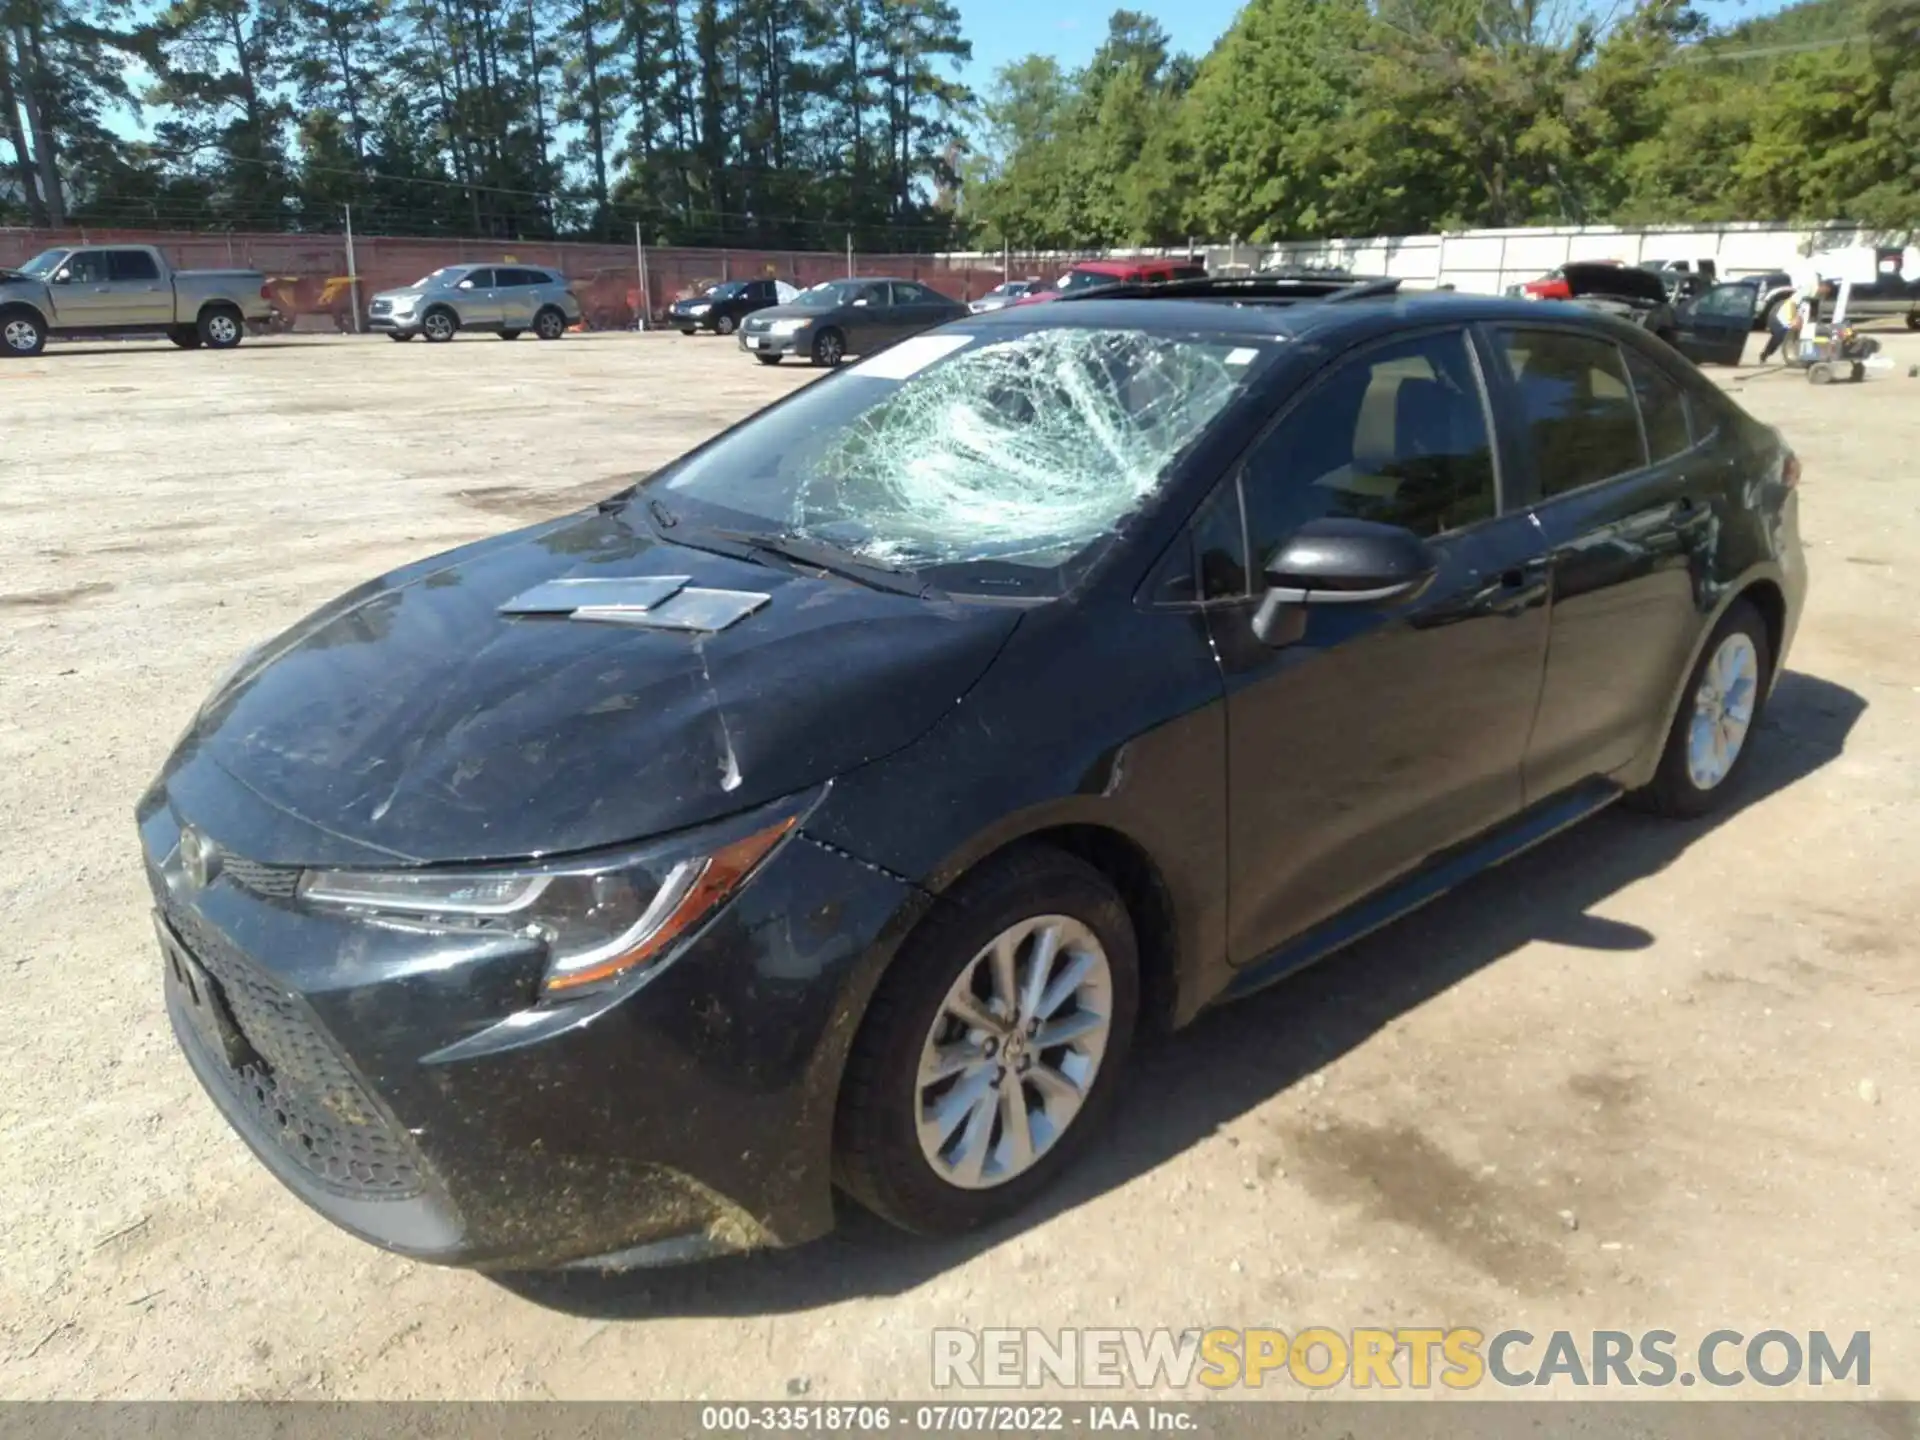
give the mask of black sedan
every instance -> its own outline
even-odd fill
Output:
[[[710,287],[700,295],[678,301],[669,309],[669,322],[684,335],[691,335],[701,330],[730,336],[747,316],[780,303],[779,283],[771,279],[724,282]]]
[[[1092,298],[1002,311],[908,340],[789,397],[596,507],[421,561],[353,590],[245,659],[211,696],[138,808],[174,1033],[204,1087],[265,1164],[309,1204],[362,1237],[427,1260],[491,1267],[637,1264],[810,1239],[831,1227],[834,1187],[918,1233],[964,1232],[1026,1206],[1112,1119],[1134,1036],[1272,982],[1619,798],[1679,818],[1710,810],[1737,780],[1802,609],[1795,458],[1780,439],[1643,330],[1578,309],[1340,285],[1194,283],[1189,298]]]
[[[849,355],[868,355],[905,338],[968,315],[967,307],[915,281],[889,278],[864,278],[827,282],[802,292],[786,304],[757,312],[741,327],[739,344],[765,364],[777,364],[788,355],[805,358],[820,366],[836,366]]]

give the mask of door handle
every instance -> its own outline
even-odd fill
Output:
[[[1545,598],[1548,589],[1546,562],[1535,560],[1521,566],[1509,568],[1500,574],[1498,588],[1488,607],[1492,612],[1517,617]]]

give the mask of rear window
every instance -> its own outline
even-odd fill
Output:
[[[1637,407],[1619,348],[1610,341],[1565,331],[1516,330],[1501,332],[1501,348],[1516,389],[1543,500],[1643,468],[1647,463]]]
[[[106,252],[110,281],[129,282],[151,281],[159,279],[159,270],[154,258],[150,253],[138,250],[118,250]]]

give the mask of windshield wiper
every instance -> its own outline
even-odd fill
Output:
[[[860,556],[834,543],[783,532],[753,532],[715,528],[708,532],[719,538],[881,589],[916,596],[922,595],[927,588],[912,572]]]

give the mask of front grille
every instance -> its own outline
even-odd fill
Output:
[[[295,896],[301,872],[298,868],[273,866],[223,853],[220,858],[221,873],[238,885],[258,895],[273,899],[291,899]]]
[[[386,315],[392,312],[392,302],[388,300],[375,299],[370,306],[370,313],[374,315]]]
[[[206,1047],[234,1099],[321,1187],[356,1198],[405,1199],[422,1193],[422,1178],[412,1148],[347,1067],[310,1016],[307,1007],[191,911],[170,903],[164,910],[177,938],[221,988],[233,1021],[255,1056],[236,1067],[211,1047]]]

